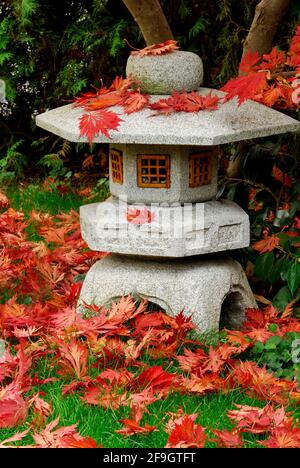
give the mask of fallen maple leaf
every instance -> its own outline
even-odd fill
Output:
[[[156,55],[160,55],[168,53],[173,52],[178,49],[179,49],[177,41],[173,40],[168,40],[166,41],[161,43],[155,44],[145,47],[146,48],[136,50],[131,52],[131,55],[135,56],[139,56],[142,57],[151,55],[155,56]]]
[[[171,417],[170,418],[165,426],[165,431],[169,434],[172,432],[175,427],[176,424],[181,424],[184,420],[186,418],[190,418],[194,423],[198,416],[198,413],[190,414],[186,414],[181,407],[179,409],[176,413],[170,412],[166,414]]]
[[[119,125],[122,120],[117,114],[111,111],[100,109],[100,110],[81,115],[79,122],[80,135],[87,137],[89,143],[91,143],[96,136],[101,133],[110,139],[109,130],[117,130]]]
[[[259,444],[269,448],[300,448],[300,428],[275,428],[272,432],[271,436],[266,440],[258,442]]]
[[[141,389],[146,388],[151,388],[152,392],[162,392],[166,394],[169,392],[171,386],[177,378],[177,374],[171,374],[167,372],[160,366],[154,366],[145,370],[137,377],[132,381],[131,386],[133,388]]]
[[[100,442],[99,446],[96,441],[90,437],[82,437],[81,435],[77,434],[69,434],[71,435],[67,435],[62,438],[62,446],[65,448],[102,448],[102,444]]]
[[[274,410],[272,406],[268,404],[263,408],[241,405],[236,404],[237,410],[231,410],[227,412],[229,418],[237,423],[237,429],[246,432],[250,432],[256,434],[267,432],[270,432],[277,428],[284,428],[289,429],[292,427],[293,421],[289,414],[287,416],[283,407]]]
[[[0,428],[4,428],[11,427],[21,424],[26,420],[27,414],[27,405],[25,401],[22,396],[21,392],[14,382],[13,382],[5,387],[0,388]]]
[[[10,444],[12,442],[19,441],[23,439],[28,433],[30,429],[27,429],[21,432],[17,433],[16,433],[11,437],[8,438],[0,442],[0,448],[16,448],[16,446],[11,446],[6,444]]]
[[[49,423],[40,433],[34,432],[33,437],[37,448],[61,448],[68,447],[68,438],[71,436],[81,438],[80,434],[77,433],[76,428],[77,424],[75,424],[68,426],[55,429],[59,423],[59,417]]]
[[[141,419],[143,415],[143,411],[139,405],[133,403],[130,418],[125,418],[120,420],[124,427],[124,428],[115,431],[118,433],[125,436],[131,436],[137,434],[146,434],[153,431],[157,430],[156,426],[151,426],[146,423],[143,427],[139,424]]]
[[[233,448],[239,448],[243,447],[243,440],[236,430],[229,431],[227,430],[212,430],[212,433],[216,435],[217,437],[218,438],[211,439],[211,441],[217,443],[218,447]]]
[[[88,348],[82,343],[74,339],[69,343],[64,343],[59,341],[58,344],[59,358],[58,362],[61,368],[62,369],[57,372],[63,375],[74,375],[79,380],[80,380],[87,375],[88,355]]]
[[[194,423],[194,415],[189,415],[180,420],[180,422],[176,423],[170,433],[167,443],[165,447],[168,448],[203,448],[206,438],[203,427],[198,424]]]

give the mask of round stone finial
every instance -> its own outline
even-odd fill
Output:
[[[152,56],[151,55],[145,56],[131,55],[128,59],[126,69],[126,76],[131,76],[141,83],[141,93],[164,95],[171,94],[173,90],[180,91],[184,90],[188,92],[199,88],[203,82],[204,73],[202,61],[200,57],[194,53],[185,51],[176,51],[167,54]]]

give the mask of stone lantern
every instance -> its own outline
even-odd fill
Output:
[[[233,100],[220,105],[216,111],[153,116],[153,112],[148,108],[132,114],[124,114],[121,107],[111,108],[124,119],[119,130],[111,133],[111,140],[102,135],[95,138],[95,142],[110,143],[110,186],[111,196],[107,201],[82,206],[80,211],[82,235],[91,249],[113,253],[92,266],[85,279],[77,309],[84,310],[84,302],[106,305],[129,293],[138,299],[147,299],[163,308],[167,313],[174,315],[183,310],[190,315],[203,332],[218,328],[221,318],[230,326],[239,326],[243,320],[245,308],[257,306],[241,265],[228,255],[228,251],[249,246],[249,217],[236,203],[226,200],[216,200],[220,146],[227,143],[299,130],[300,124],[295,120],[279,112],[249,100],[239,107]],[[150,93],[151,103],[163,98],[159,93],[171,94],[173,89],[189,91],[198,88],[198,92],[205,95],[212,90],[199,87],[203,77],[202,60],[194,53],[177,51],[166,55],[154,57],[129,57],[126,72],[141,80],[141,90]],[[80,136],[78,121],[84,110],[69,104],[38,115],[37,125],[72,142],[83,142],[87,140]],[[213,90],[216,94],[223,96],[220,91]]]

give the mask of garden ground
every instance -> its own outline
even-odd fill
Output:
[[[262,311],[249,310],[245,330],[238,332],[224,330],[203,337],[180,312],[175,319],[144,304],[135,303],[132,298],[126,298],[109,310],[90,307],[86,318],[76,317],[75,306],[85,273],[93,262],[105,254],[91,252],[80,237],[78,209],[81,204],[99,200],[106,195],[106,187],[100,194],[92,189],[78,190],[49,181],[19,187],[9,186],[0,193],[0,332],[8,348],[0,360],[0,444],[60,447],[165,447],[239,446],[300,447],[300,429],[298,425],[300,392],[297,387],[298,368],[292,357],[292,342],[300,337],[300,323],[289,306],[279,316],[270,304]],[[282,363],[277,368],[277,376],[270,371],[273,362],[281,352]],[[289,380],[277,377],[282,369],[290,371],[284,374]]]

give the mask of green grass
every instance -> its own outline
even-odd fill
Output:
[[[211,429],[230,429],[234,426],[227,417],[227,411],[235,408],[235,404],[258,406],[263,407],[266,403],[251,398],[237,390],[231,391],[226,394],[215,394],[199,396],[182,395],[178,393],[170,393],[167,397],[148,406],[149,413],[144,415],[142,422],[157,426],[157,431],[144,435],[136,435],[127,438],[114,432],[123,427],[119,420],[130,416],[130,409],[126,407],[121,407],[117,410],[88,405],[82,402],[79,393],[62,396],[61,389],[65,382],[60,381],[37,387],[33,387],[31,392],[42,391],[46,394],[42,397],[53,405],[53,413],[50,418],[49,422],[58,417],[60,418],[59,426],[65,426],[78,423],[78,429],[81,435],[92,437],[106,448],[161,448],[165,446],[168,436],[164,430],[164,426],[168,419],[167,412],[177,412],[180,407],[188,414],[199,413],[199,418],[195,421],[204,427],[208,436],[213,437]],[[245,447],[258,447],[257,438],[250,434],[244,434]],[[15,434],[15,429],[0,429],[0,441]],[[29,427],[32,418],[31,414],[23,426],[18,426],[18,431],[22,431]],[[31,444],[32,440],[29,434],[21,443],[22,445]],[[212,447],[216,445],[212,442],[207,442],[206,447]]]
[[[108,185],[101,180],[99,186],[94,187],[92,200],[87,200],[78,194],[77,190],[72,189],[72,182],[66,186],[67,192],[62,194],[57,187],[53,183],[50,189],[44,189],[42,183],[38,182],[21,185],[19,186],[14,184],[2,188],[0,185],[0,189],[3,189],[10,201],[12,208],[18,211],[22,211],[28,216],[32,210],[40,212],[46,212],[52,215],[55,215],[61,212],[68,212],[72,209],[79,212],[79,208],[82,204],[103,201],[109,194],[108,189]]]

